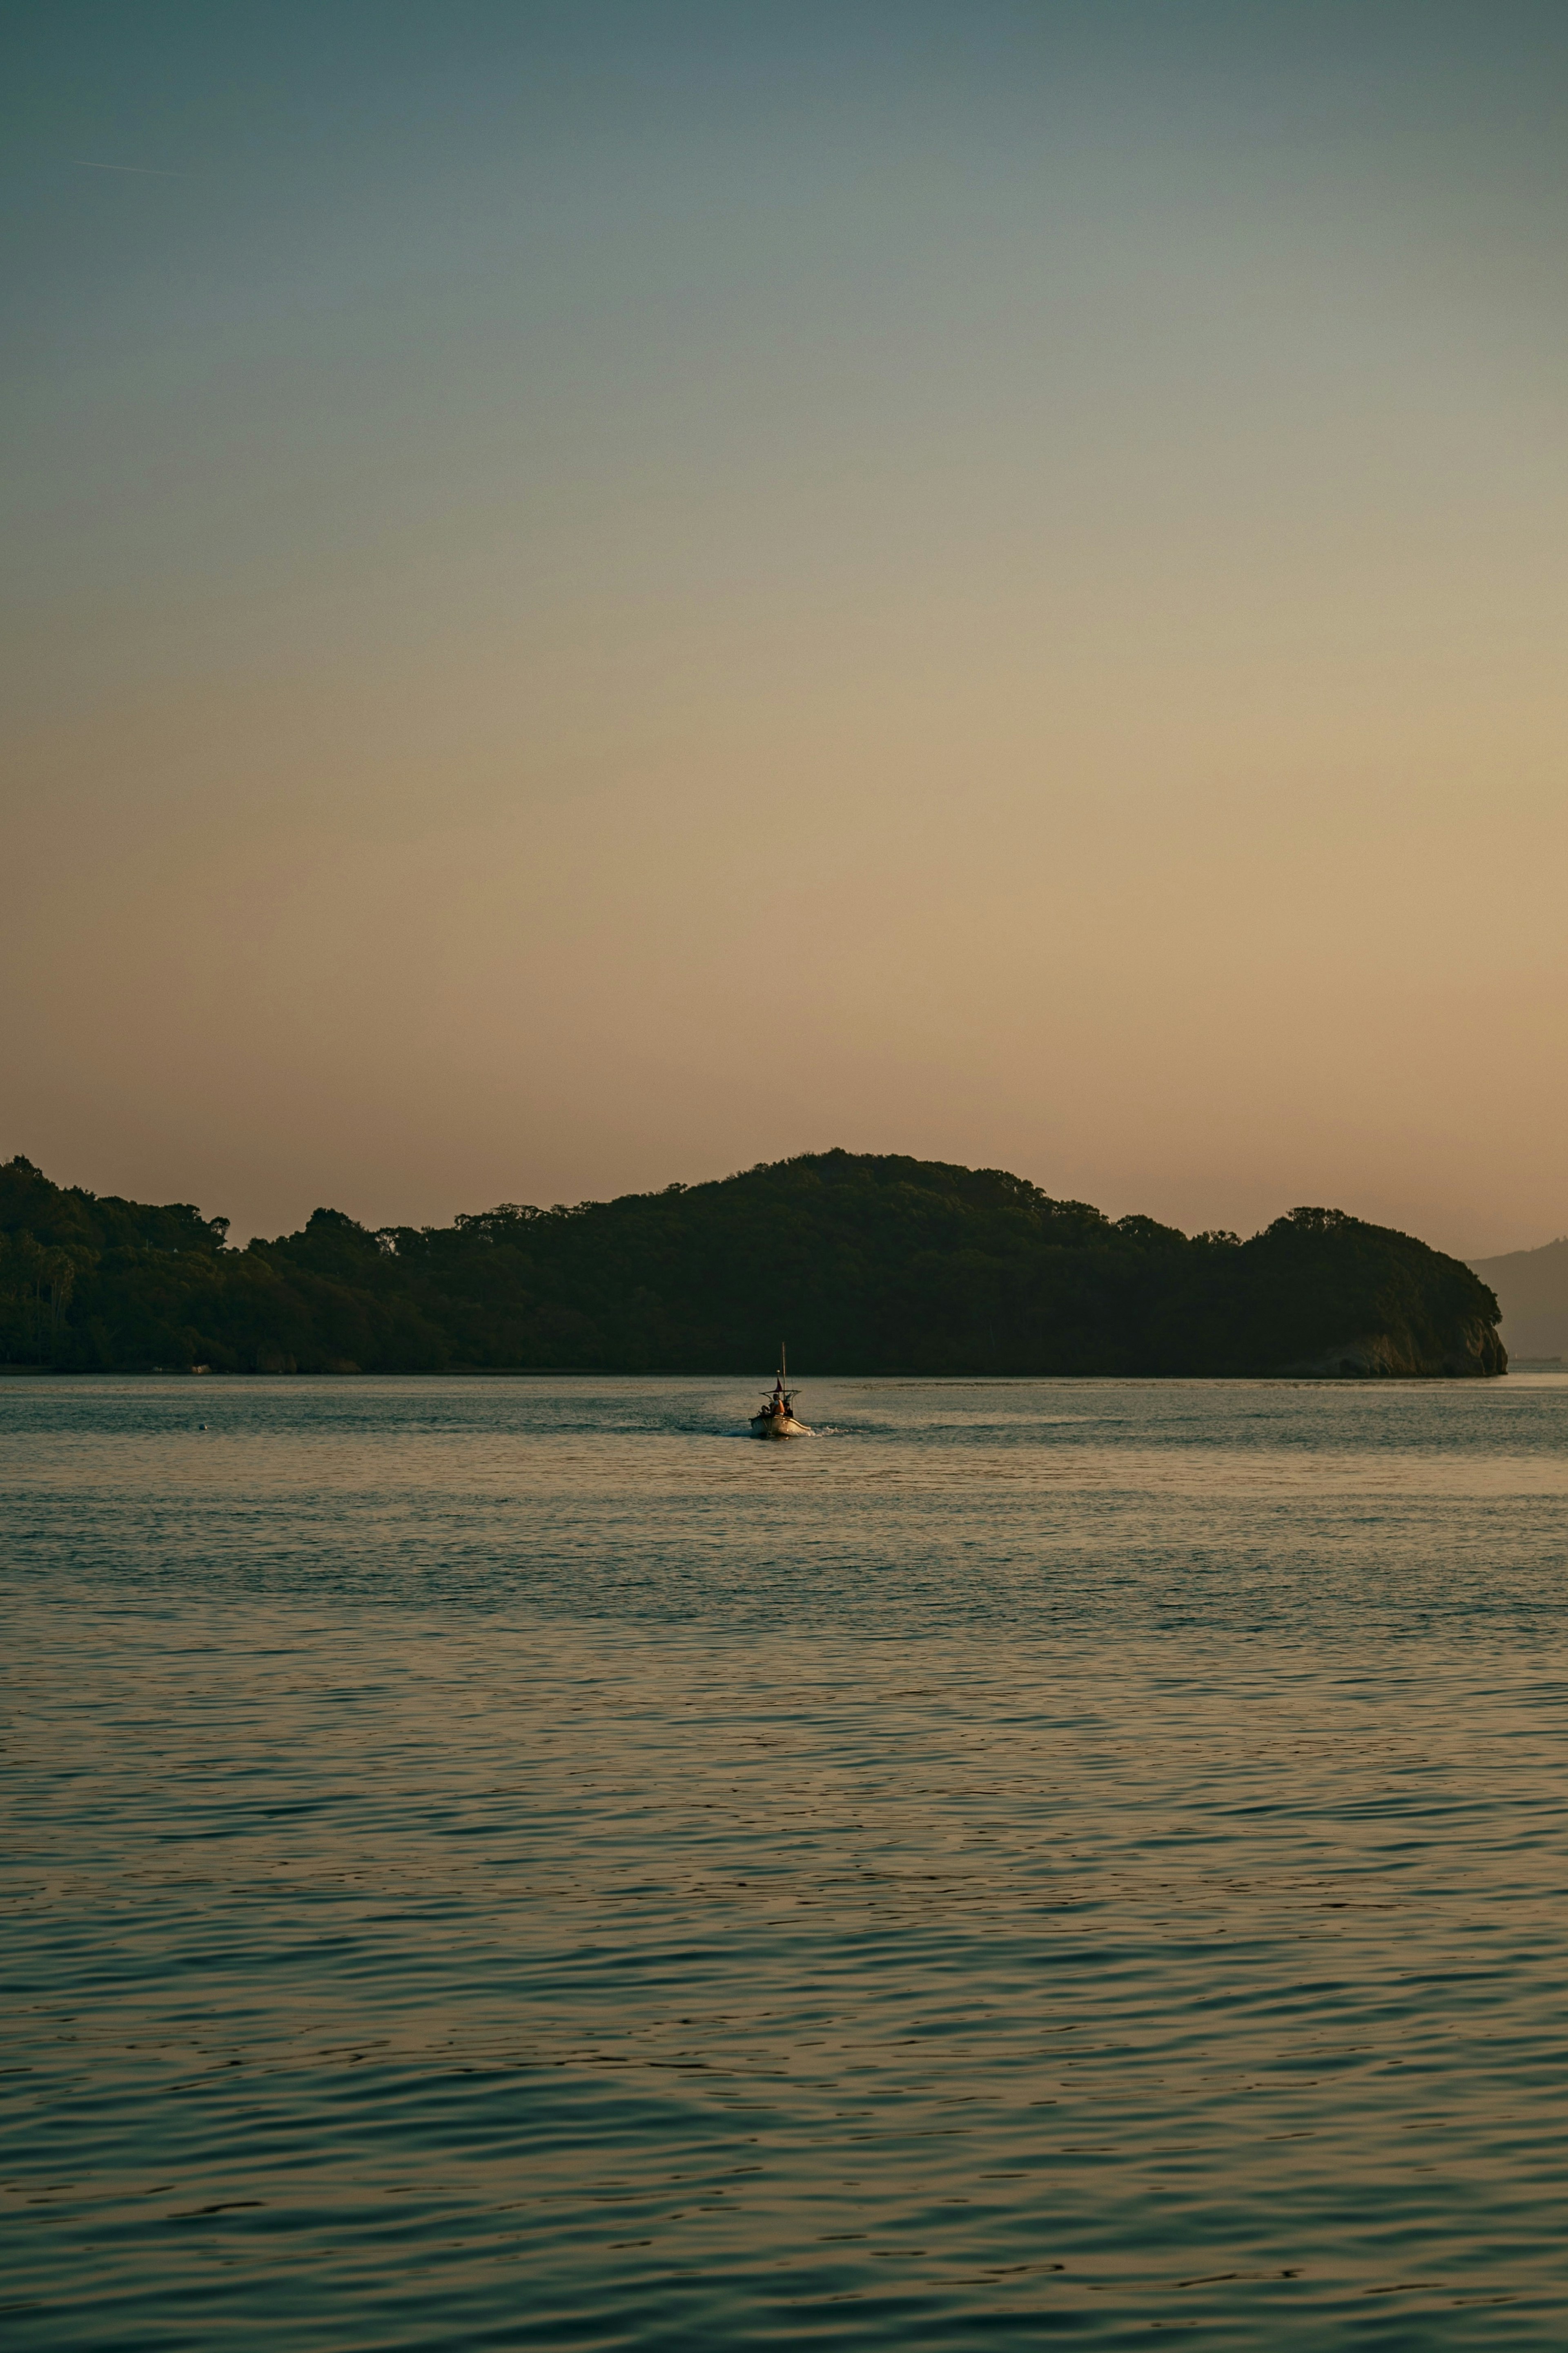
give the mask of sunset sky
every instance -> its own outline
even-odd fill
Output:
[[[58,1181],[200,1205],[270,1233],[330,1202],[372,1223],[660,1186],[834,1144],[1013,1167],[1056,1194],[1244,1232],[1297,1202],[1333,1203],[1471,1256],[1541,1242],[1568,1229],[1568,9],[1552,5],[1177,0],[773,0],[51,3],[8,16],[3,168],[7,414],[0,1156],[24,1151]]]

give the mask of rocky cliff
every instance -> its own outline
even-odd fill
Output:
[[[1281,1376],[1311,1378],[1456,1377],[1497,1376],[1506,1372],[1509,1359],[1498,1330],[1477,1316],[1456,1324],[1445,1338],[1438,1335],[1436,1345],[1420,1341],[1407,1331],[1363,1334],[1332,1345],[1312,1356],[1279,1366]]]

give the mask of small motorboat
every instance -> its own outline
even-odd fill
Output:
[[[773,1389],[767,1397],[761,1410],[751,1418],[750,1430],[752,1437],[763,1440],[779,1440],[814,1433],[794,1416],[795,1393],[788,1388],[785,1351],[781,1343],[781,1363]]]

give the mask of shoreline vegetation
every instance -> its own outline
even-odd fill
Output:
[[[1111,1220],[1087,1204],[1056,1200],[1008,1172],[837,1150],[763,1165],[723,1180],[545,1209],[510,1202],[440,1227],[366,1229],[339,1210],[320,1208],[299,1232],[230,1248],[226,1221],[185,1204],[148,1205],[56,1185],[21,1155],[0,1166],[0,1366],[8,1371],[276,1373],[589,1372],[748,1376],[774,1360],[780,1333],[813,1375],[1479,1377],[1507,1371],[1496,1295],[1470,1269],[1413,1238],[1321,1208],[1295,1208],[1245,1241],[1230,1231],[1189,1235],[1141,1216]]]

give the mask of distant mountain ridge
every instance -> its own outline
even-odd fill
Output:
[[[1534,1249],[1517,1251],[1470,1263],[1472,1271],[1497,1294],[1502,1314],[1502,1336],[1510,1356],[1521,1357],[1568,1357],[1568,1238],[1561,1238]]]
[[[1414,1239],[1324,1208],[1299,1208],[1245,1242],[1230,1232],[1188,1236],[1143,1216],[1111,1220],[1087,1204],[1056,1200],[1016,1175],[910,1158],[830,1151],[765,1165],[722,1180],[551,1209],[506,1203],[441,1228],[364,1228],[340,1211],[321,1208],[298,1233],[230,1250],[226,1222],[184,1205],[147,1206],[55,1185],[22,1157],[0,1166],[0,1362],[79,1370],[380,1371],[538,1367],[751,1374],[771,1370],[782,1335],[804,1373],[1470,1376],[1505,1371],[1495,1297],[1469,1269]]]

